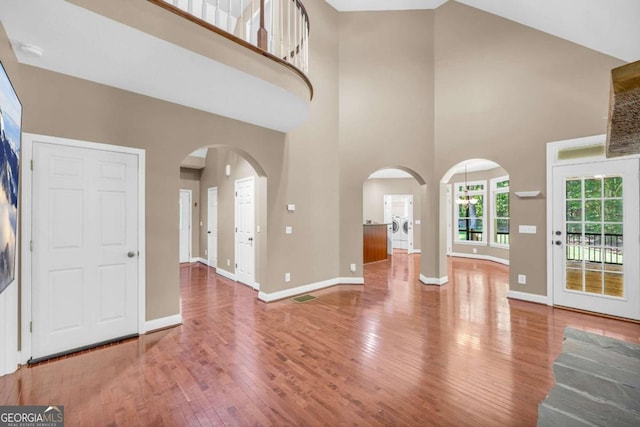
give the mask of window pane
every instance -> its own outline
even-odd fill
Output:
[[[590,234],[601,234],[602,230],[602,226],[601,223],[585,223],[585,233]]]
[[[580,199],[582,196],[582,185],[581,180],[566,180],[566,199]]]
[[[602,200],[586,200],[585,203],[585,221],[601,221],[602,217],[602,211],[601,213],[602,205]]]
[[[585,182],[585,198],[601,198],[601,193],[602,179],[585,179],[584,184]]]
[[[622,177],[607,177],[604,181],[604,197],[622,197]]]
[[[496,193],[496,217],[509,217],[509,193]]]
[[[608,234],[615,235],[622,235],[623,231],[623,227],[622,224],[605,224],[604,226],[605,234],[610,235]]]
[[[567,233],[582,233],[582,223],[567,223],[566,225],[567,229]]]
[[[496,222],[496,229],[498,233],[509,233],[509,219],[497,219]]]
[[[604,200],[604,222],[623,222],[623,203],[622,199],[615,199],[613,200]]]
[[[566,203],[567,207],[566,218],[567,221],[582,221],[582,202],[578,200],[574,201],[567,201]]]
[[[503,181],[497,182],[496,185],[497,188],[504,188],[509,187],[509,180],[505,180]]]

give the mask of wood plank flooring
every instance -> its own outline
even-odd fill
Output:
[[[450,284],[440,287],[419,284],[419,255],[395,254],[391,259],[365,266],[366,285],[339,286],[313,293],[320,298],[301,305],[288,300],[267,304],[257,301],[255,291],[214,274],[213,270],[197,263],[180,267],[184,325],[109,347],[30,368],[0,378],[0,405],[64,404],[67,426],[115,426],[305,425],[532,426],[536,424],[538,403],[544,399],[553,382],[551,367],[560,350],[565,325],[640,343],[640,325],[507,299],[508,267],[489,262],[455,258],[450,261]]]

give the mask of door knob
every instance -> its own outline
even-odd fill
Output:
[[[249,241],[253,241],[254,240],[253,237],[249,237],[248,240]]]
[[[562,232],[560,231],[555,231],[555,235],[559,235],[558,236],[562,234]]]
[[[556,244],[554,245],[561,245],[562,243],[562,241],[558,240],[557,239],[554,243]]]
[[[135,252],[131,251],[130,250],[127,254],[127,255],[129,258],[133,258],[135,256]]]
[[[207,231],[208,235],[209,234],[213,233],[211,231]]]

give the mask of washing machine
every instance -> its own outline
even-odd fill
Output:
[[[396,216],[393,218],[392,229],[393,249],[408,249],[408,218],[404,217]]]

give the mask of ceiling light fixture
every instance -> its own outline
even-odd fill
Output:
[[[42,57],[43,53],[43,49],[38,46],[31,44],[24,43],[20,43],[19,48],[25,55],[33,57],[38,57],[36,58]]]
[[[478,203],[478,199],[469,197],[469,192],[467,180],[467,165],[465,165],[465,175],[464,192],[455,202],[459,205],[467,205],[471,204],[474,205]]]

